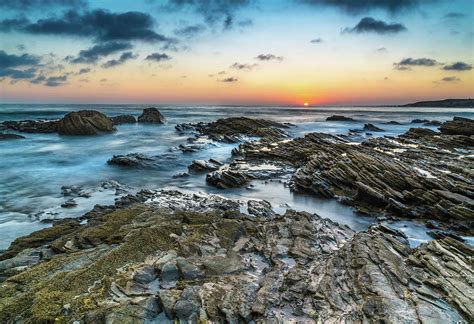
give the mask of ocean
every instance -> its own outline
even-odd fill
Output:
[[[234,116],[270,119],[295,125],[289,131],[294,138],[310,132],[324,132],[334,134],[345,134],[350,129],[362,127],[364,123],[372,123],[386,131],[371,136],[395,136],[421,124],[411,124],[412,119],[429,119],[443,122],[455,116],[474,118],[474,109],[374,107],[285,107],[195,106],[156,106],[167,119],[166,125],[148,125],[138,124],[117,126],[118,131],[113,134],[89,137],[60,136],[56,134],[23,134],[27,139],[0,142],[0,249],[6,249],[14,239],[50,225],[45,220],[80,216],[97,204],[113,204],[116,192],[103,183],[110,180],[117,181],[132,193],[144,188],[153,189],[174,189],[189,192],[206,192],[244,201],[251,199],[265,199],[271,202],[276,211],[281,212],[288,208],[310,212],[346,224],[355,230],[364,230],[374,220],[354,213],[350,208],[335,201],[292,192],[280,181],[255,181],[251,189],[246,188],[221,190],[206,185],[204,174],[178,178],[172,176],[187,171],[187,166],[194,160],[211,158],[224,162],[230,161],[232,149],[239,144],[211,143],[206,150],[185,154],[176,148],[185,143],[188,135],[179,133],[174,129],[178,123],[208,121]],[[86,109],[98,110],[109,116],[132,114],[137,117],[143,109],[153,105],[91,105],[1,104],[0,109],[0,120],[53,119],[61,118],[68,112]],[[142,153],[159,157],[158,167],[153,169],[128,169],[107,165],[106,161],[116,154]],[[412,246],[429,239],[422,225],[408,221],[400,221],[391,225],[407,233]],[[61,208],[67,199],[61,192],[61,186],[80,186],[92,196],[88,198],[76,198],[78,205],[73,208]],[[357,120],[348,122],[330,122],[325,119],[334,114],[343,115]],[[399,125],[388,125],[389,121],[398,121]],[[427,127],[436,130],[435,125]]]

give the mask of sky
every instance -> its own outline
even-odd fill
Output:
[[[132,1],[118,0],[0,0],[0,103],[152,103],[175,104],[283,105],[371,105],[407,103],[415,101],[474,97],[474,0],[136,0]]]

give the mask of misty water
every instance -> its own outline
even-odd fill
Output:
[[[175,129],[176,124],[187,122],[209,121],[232,116],[242,116],[268,119],[295,124],[290,130],[291,136],[298,137],[310,132],[323,132],[335,134],[346,134],[349,129],[362,128],[365,123],[372,123],[386,130],[382,133],[375,133],[371,136],[392,136],[400,134],[412,127],[420,127],[420,124],[410,124],[414,118],[445,121],[455,116],[474,118],[474,112],[468,109],[371,107],[310,108],[288,107],[189,106],[157,106],[167,119],[166,125],[119,125],[113,134],[89,137],[61,136],[54,134],[23,134],[27,139],[0,142],[0,249],[6,249],[15,238],[50,225],[40,220],[81,216],[96,204],[114,204],[115,190],[101,186],[106,180],[115,180],[122,184],[132,193],[144,188],[153,189],[175,189],[188,192],[208,192],[243,201],[250,199],[264,199],[270,201],[277,212],[282,213],[288,208],[314,213],[348,225],[355,230],[364,230],[374,219],[354,214],[350,208],[333,200],[317,198],[309,195],[292,193],[281,181],[253,181],[251,190],[247,188],[220,190],[206,185],[205,175],[192,175],[182,178],[174,178],[176,174],[187,171],[187,166],[194,160],[211,158],[224,162],[231,161],[231,150],[238,144],[212,143],[205,149],[198,152],[184,153],[176,149],[178,145],[186,143],[187,135],[180,135]],[[0,105],[0,120],[57,119],[69,112],[84,109],[94,109],[111,116],[126,114],[140,115],[144,105],[7,105]],[[128,169],[107,165],[107,161],[115,154],[141,153],[160,157],[158,167],[154,169]],[[400,221],[390,225],[406,232],[413,246],[430,238],[422,225],[407,221]],[[79,185],[93,194],[90,198],[75,198],[79,206],[72,208],[60,208],[67,199],[61,193],[61,186]],[[333,113],[354,118],[355,122],[329,122],[324,120]],[[401,125],[387,125],[388,121],[398,121]],[[359,141],[368,135],[363,134]]]

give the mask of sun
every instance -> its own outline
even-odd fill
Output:
[[[303,106],[308,107],[309,105],[309,103],[308,102],[304,102]]]

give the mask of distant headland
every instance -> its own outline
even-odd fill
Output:
[[[446,100],[430,101],[422,101],[399,106],[401,107],[429,107],[452,108],[474,108],[474,99],[444,99]]]

